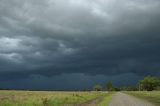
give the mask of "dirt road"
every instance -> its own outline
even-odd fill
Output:
[[[116,93],[118,94],[115,94],[110,104],[108,105],[111,106],[155,106],[150,103],[146,101],[141,100],[137,98],[131,96],[120,92]]]
[[[102,97],[98,97],[100,98],[97,98],[93,100],[87,101],[87,102],[77,106],[98,106],[98,103],[101,101]]]

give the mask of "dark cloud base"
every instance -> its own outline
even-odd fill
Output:
[[[140,76],[139,76],[129,73],[125,74],[124,74],[113,76],[108,76],[100,75],[90,76],[82,74],[65,74],[57,76],[51,77],[46,77],[38,75],[34,75],[29,77],[30,78],[24,78],[20,80],[19,79],[4,81],[6,82],[1,81],[0,89],[1,88],[19,89],[30,90],[92,90],[94,85],[97,84],[105,85],[107,81],[112,81],[113,83],[116,87],[129,86],[136,86],[136,84],[138,80],[144,78]],[[118,78],[118,82],[117,80]]]

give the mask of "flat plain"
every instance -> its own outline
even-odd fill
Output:
[[[78,91],[73,92],[61,91],[25,91],[7,90],[1,90],[0,93],[0,106],[160,106],[160,91],[149,91],[151,92],[143,91],[134,91],[118,92],[114,92],[98,91],[100,92],[92,91],[88,91],[84,92]]]
[[[105,101],[109,101],[110,97],[112,93],[104,92],[73,92],[57,91],[53,92],[55,91],[0,91],[0,106],[84,106],[89,105],[93,103],[95,104],[93,105],[104,106],[103,104]],[[106,106],[106,104],[104,105]],[[96,101],[98,102],[95,102]]]

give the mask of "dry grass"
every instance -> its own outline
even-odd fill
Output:
[[[0,106],[71,106],[73,105],[82,103],[87,101],[98,97],[103,95],[103,92],[59,92],[37,91],[0,91]]]

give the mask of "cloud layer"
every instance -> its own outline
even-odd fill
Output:
[[[97,75],[101,74],[106,75],[117,75],[127,73],[131,73],[139,75],[160,75],[160,29],[160,1],[158,0],[85,0],[41,0],[43,1],[35,0],[16,0],[12,1],[8,0],[0,0],[0,73],[0,79],[5,80],[11,78],[16,79],[27,77],[34,75],[49,76],[51,77],[57,75],[75,73],[81,73],[91,75]]]

